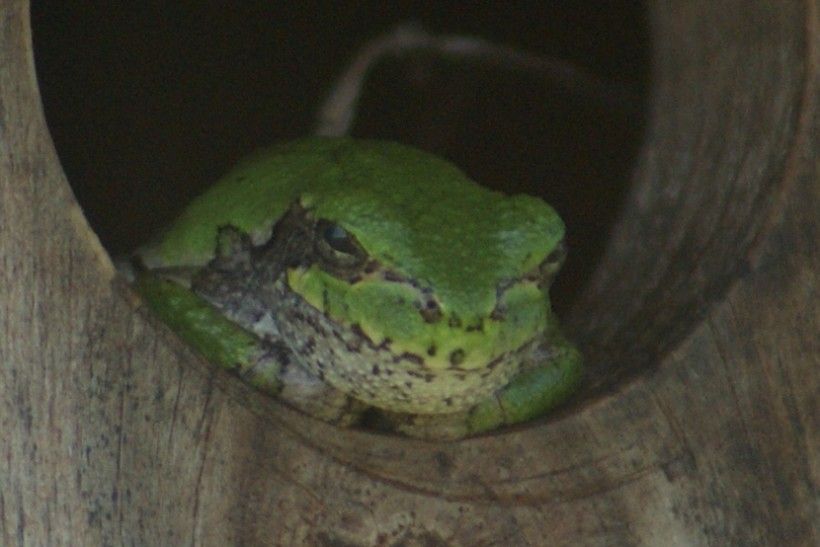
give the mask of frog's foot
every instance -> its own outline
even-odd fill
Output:
[[[366,406],[337,390],[296,364],[287,348],[265,337],[261,337],[241,327],[200,296],[189,289],[165,278],[146,272],[138,277],[135,286],[151,309],[179,336],[211,362],[235,373],[266,394],[277,397],[298,410],[322,420],[341,426],[349,426],[357,423]]]
[[[568,343],[557,351],[553,350],[547,363],[522,371],[508,384],[480,403],[465,411],[451,414],[426,415],[418,414],[403,414],[380,411],[375,421],[377,427],[398,432],[410,437],[434,440],[454,440],[489,431],[505,425],[518,424],[541,416],[568,398],[582,379],[581,354]]]
[[[364,412],[368,408],[366,404],[347,395],[325,382],[294,362],[288,352],[285,350],[281,352],[269,353],[267,357],[259,360],[252,366],[240,372],[240,376],[247,382],[263,392],[274,396],[289,406],[307,415],[341,427],[349,427],[359,423]]]

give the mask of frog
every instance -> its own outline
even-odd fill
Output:
[[[242,162],[190,203],[162,233],[132,254],[133,285],[151,310],[205,358],[295,410],[340,427],[358,427],[425,440],[458,440],[539,418],[569,398],[583,381],[583,356],[564,334],[550,303],[549,288],[566,257],[565,226],[556,211],[540,198],[524,194],[508,195],[477,184],[453,164],[428,152],[395,142],[344,137],[309,137],[263,149]]]

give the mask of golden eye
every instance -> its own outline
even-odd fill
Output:
[[[321,236],[330,248],[337,252],[351,255],[355,255],[359,254],[359,248],[352,236],[342,227],[334,223],[323,220],[319,222],[317,227],[321,234]]]
[[[316,224],[316,233],[317,247],[326,263],[344,267],[352,267],[358,265],[365,260],[366,254],[353,235],[339,225],[327,220],[319,220]]]

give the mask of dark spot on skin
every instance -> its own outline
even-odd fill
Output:
[[[432,357],[433,356],[436,354],[437,349],[435,345],[430,345],[427,350],[427,354]]]
[[[477,324],[467,326],[465,330],[468,332],[483,331],[483,323],[480,319]]]
[[[460,364],[464,361],[465,355],[465,351],[460,348],[455,350],[450,353],[449,360],[452,366],[456,366]]]
[[[310,354],[314,352],[316,345],[316,341],[314,337],[310,336],[304,344],[302,349],[304,353]]]
[[[424,359],[420,356],[416,354],[409,352],[403,352],[403,353],[393,358],[393,361],[396,362],[403,360],[409,361],[415,364],[420,366],[424,365]]]
[[[330,335],[325,328],[319,324],[315,318],[311,316],[307,316],[299,312],[291,312],[290,317],[297,321],[303,322],[308,325],[317,333],[322,336],[327,337]]]
[[[460,318],[455,315],[454,315],[449,318],[448,325],[452,328],[460,328],[462,324]]]
[[[274,358],[280,362],[281,370],[284,371],[291,363],[291,352],[287,347],[280,343],[275,343],[266,349],[265,355]]]
[[[383,342],[378,346],[375,345],[369,337],[363,330],[357,322],[356,324],[351,325],[350,329],[354,335],[358,337],[362,341],[366,342],[368,346],[374,349],[382,350],[387,348],[390,342],[391,342],[389,338],[385,338]]]
[[[382,276],[384,280],[392,282],[403,282],[404,278],[396,273],[389,270],[382,271]]]
[[[376,376],[378,376],[380,373],[380,369],[378,365],[373,365],[372,370],[372,374]]]
[[[423,308],[419,310],[419,312],[425,322],[430,323],[434,323],[438,321],[442,318],[443,314],[440,308],[436,302],[432,300],[428,300]]]
[[[498,365],[499,365],[505,356],[505,354],[502,354],[493,359],[487,364],[485,368],[489,370],[495,369],[494,368]]]

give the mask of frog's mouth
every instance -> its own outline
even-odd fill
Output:
[[[508,383],[514,374],[526,367],[545,334],[545,325],[540,324],[500,349],[491,337],[503,332],[505,321],[516,312],[508,306],[506,295],[520,290],[545,291],[563,259],[563,247],[559,248],[536,268],[519,278],[498,283],[496,307],[490,316],[478,323],[464,324],[442,310],[431,291],[369,257],[352,236],[331,222],[312,218],[309,212],[296,204],[278,223],[269,242],[253,251],[254,270],[267,279],[270,288],[268,305],[273,309],[279,331],[297,362],[317,376],[343,392],[374,406],[395,411],[421,414],[454,412],[467,409]],[[395,315],[405,313],[424,329],[438,332],[440,343],[413,344],[422,336],[404,340],[399,336],[386,336],[377,321],[368,323],[340,310],[344,304],[338,304],[337,291],[355,291],[363,287],[375,287],[388,293],[408,295],[404,307],[395,309]],[[382,322],[390,322],[392,317],[385,316]]]
[[[517,348],[481,363],[463,363],[442,369],[431,367],[426,356],[405,350],[389,339],[375,341],[356,324],[350,325],[336,321],[283,284],[279,284],[282,307],[278,312],[279,330],[292,352],[295,361],[332,386],[368,404],[393,411],[420,414],[453,412],[466,410],[488,396],[496,389],[508,383],[514,374],[526,366],[541,340],[530,339]]]

